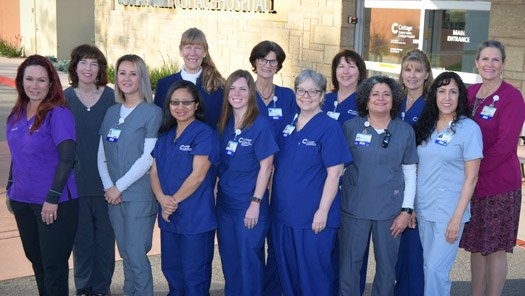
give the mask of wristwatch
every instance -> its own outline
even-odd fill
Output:
[[[411,208],[401,208],[401,212],[405,212],[409,214],[410,216],[413,212],[413,209]]]
[[[263,199],[255,196],[253,196],[251,200],[253,202],[260,204],[262,200]]]

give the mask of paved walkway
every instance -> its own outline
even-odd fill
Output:
[[[7,145],[5,141],[5,120],[16,99],[16,91],[13,86],[17,68],[23,59],[8,59],[0,56],[0,189],[0,239],[0,295],[11,296],[35,295],[36,287],[31,267],[24,255],[13,216],[8,212],[5,206],[5,193],[4,186],[7,176],[10,157]],[[509,255],[509,267],[508,278],[503,295],[525,295],[525,269],[522,265],[525,261],[525,249],[516,247],[513,254]],[[452,283],[452,295],[470,295],[470,266],[468,253],[460,250],[451,275]],[[167,284],[162,274],[160,263],[159,230],[156,226],[153,240],[154,244],[150,254],[154,279],[155,295],[166,295],[168,290]],[[223,295],[224,279],[222,275],[220,257],[216,248],[213,266],[211,295]],[[122,295],[123,275],[121,261],[118,260],[111,289],[114,295]],[[518,243],[525,247],[525,198],[522,202],[522,217],[519,230]],[[374,266],[373,255],[370,255],[369,270],[367,277],[367,289],[364,295],[368,295],[375,270]],[[67,74],[60,73],[61,82],[64,87],[68,86]],[[70,293],[74,294],[74,284],[71,270],[70,275]]]

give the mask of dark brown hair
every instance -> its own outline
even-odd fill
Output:
[[[70,83],[74,88],[78,87],[79,79],[76,70],[79,62],[83,59],[88,58],[92,59],[96,59],[98,64],[98,71],[95,83],[96,87],[104,86],[108,83],[107,74],[107,68],[108,66],[107,61],[104,55],[96,46],[87,44],[83,44],[78,46],[72,50],[71,55],[71,60],[68,67],[68,72]]]

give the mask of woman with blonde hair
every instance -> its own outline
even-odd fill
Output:
[[[183,32],[179,46],[179,52],[184,64],[181,71],[159,80],[157,86],[155,94],[155,104],[162,107],[168,91],[170,87],[175,81],[182,80],[190,81],[196,85],[204,99],[205,115],[204,114],[205,122],[213,128],[216,128],[220,116],[223,96],[223,88],[225,80],[217,69],[211,57],[205,34],[199,28],[191,28]]]
[[[150,185],[149,171],[153,161],[151,154],[157,139],[157,134],[162,118],[162,113],[160,108],[151,103],[152,95],[149,76],[145,63],[138,55],[124,55],[118,59],[116,64],[115,91],[117,99],[120,103],[109,108],[100,129],[100,141],[98,153],[98,169],[101,177],[105,192],[104,196],[109,205],[109,216],[115,235],[119,252],[123,260],[124,274],[124,295],[153,295],[153,284],[151,268],[147,253],[151,249],[153,229],[157,210],[157,204]]]

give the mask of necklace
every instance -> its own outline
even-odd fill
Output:
[[[483,104],[487,98],[494,94],[501,85],[502,83],[502,81],[500,81],[497,86],[490,91],[487,96],[482,97],[484,96],[477,97],[479,96],[475,96],[474,105],[472,111],[471,116],[474,116],[476,113],[479,106],[483,105]],[[487,94],[487,92],[483,91],[483,94]],[[481,88],[480,86],[480,91],[483,86],[483,84]]]
[[[274,93],[275,85],[272,84],[272,89],[268,96],[264,96],[262,92],[257,85],[257,91],[261,97],[262,97],[264,101],[266,101],[270,99]]]
[[[78,88],[74,88],[75,93],[81,102],[86,108],[87,111],[91,111],[91,107],[96,103],[98,89],[95,88],[92,94],[91,100],[90,101],[86,100],[83,96],[82,97]]]

